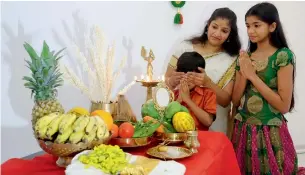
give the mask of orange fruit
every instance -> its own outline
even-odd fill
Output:
[[[110,113],[103,110],[96,110],[92,112],[91,115],[92,116],[98,116],[103,119],[106,124],[109,131],[111,131],[113,123],[113,119]]]
[[[111,131],[112,135],[112,138],[114,138],[118,137],[119,131],[119,127],[115,124],[113,124],[112,127]]]
[[[164,127],[165,126],[161,125],[157,128],[156,132],[161,133],[165,133],[164,128]]]
[[[149,116],[145,116],[143,119],[144,124],[145,123],[151,120],[153,120],[155,124],[155,121],[157,121],[153,118]]]
[[[159,122],[157,120],[149,116],[145,116],[143,119],[144,124],[145,123],[151,120],[153,121],[153,123]],[[164,133],[164,126],[161,124],[157,129],[156,131],[159,133]]]

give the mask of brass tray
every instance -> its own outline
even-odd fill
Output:
[[[157,139],[161,141],[166,142],[168,144],[174,144],[183,143],[186,139],[187,141],[187,134],[185,133],[157,133],[156,136]]]
[[[45,141],[40,139],[34,134],[39,145],[44,151],[52,155],[57,156],[59,157],[56,163],[59,167],[65,167],[69,165],[73,157],[80,152],[84,150],[88,150],[92,149],[96,146],[103,144],[108,144],[108,143],[111,138],[111,132],[109,136],[109,137],[100,140],[96,140],[89,143],[85,143],[81,142],[76,144],[64,143],[62,144],[54,143],[50,141]]]
[[[186,158],[192,156],[193,153],[188,149],[186,148],[174,146],[163,146],[167,148],[167,150],[165,151],[160,151],[159,148],[160,147],[164,145],[158,145],[160,146],[153,147],[149,149],[148,149],[146,153],[151,156],[157,158],[165,160],[174,160]]]
[[[117,145],[122,148],[126,148],[139,147],[145,146],[150,144],[152,140],[152,138],[150,137],[144,137],[140,138],[112,138],[109,143],[109,144],[113,145]]]

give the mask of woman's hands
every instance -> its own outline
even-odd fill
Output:
[[[178,85],[179,85],[182,78],[184,77],[185,73],[181,72],[177,72],[176,71],[172,72],[172,73],[170,77],[169,76],[168,85],[169,85],[174,88]]]
[[[211,80],[207,75],[204,69],[200,68],[197,69],[202,73],[190,72],[189,71],[186,75],[188,80],[189,81],[193,83],[197,86],[209,86],[209,84],[211,81]]]

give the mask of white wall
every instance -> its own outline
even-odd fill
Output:
[[[25,52],[22,45],[25,40],[30,43],[37,49],[41,49],[42,41],[46,40],[52,49],[58,50],[64,47],[69,47],[71,41],[70,37],[74,36],[79,43],[83,43],[83,36],[85,29],[94,24],[99,25],[104,31],[109,41],[115,40],[117,44],[116,51],[118,62],[124,55],[128,56],[128,63],[116,85],[116,90],[121,88],[133,79],[134,75],[139,75],[145,72],[146,65],[140,55],[141,45],[153,49],[155,54],[154,69],[156,75],[163,74],[174,45],[178,40],[201,32],[207,19],[215,8],[226,6],[235,11],[238,17],[238,24],[243,44],[246,48],[247,37],[244,22],[244,14],[256,2],[187,2],[182,11],[185,23],[181,26],[173,26],[173,19],[176,11],[168,2],[53,2],[2,2],[1,45],[1,54],[2,60],[1,71],[2,77],[1,100],[2,158],[2,162],[13,157],[21,157],[40,150],[32,135],[30,123],[33,101],[30,97],[30,91],[23,86],[22,76],[30,74],[23,61],[29,57]],[[302,76],[305,72],[303,68],[305,64],[304,44],[305,38],[303,34],[305,30],[304,18],[302,18],[305,2],[276,2],[291,47],[297,56],[297,71],[296,88],[297,100],[296,111],[288,116],[290,130],[296,147],[305,146],[304,136],[305,132],[305,110],[304,106],[305,102],[304,94],[305,84]],[[59,100],[67,110],[74,106],[80,106],[89,107],[89,100],[73,87],[66,83],[59,91]],[[136,114],[140,116],[140,107],[145,99],[145,89],[138,84],[126,94]],[[62,61],[73,66],[75,64],[69,56],[69,51]]]

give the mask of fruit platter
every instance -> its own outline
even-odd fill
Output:
[[[155,172],[151,174],[161,174],[165,167],[175,166],[177,168],[172,168],[165,171],[178,175],[185,171],[185,166],[176,162],[159,160],[172,160],[186,158],[192,156],[196,151],[193,144],[189,140],[197,140],[190,137],[196,137],[196,130],[195,123],[187,108],[183,106],[178,102],[174,100],[174,94],[166,85],[164,81],[159,82],[153,90],[152,98],[143,103],[141,110],[141,115],[137,120],[127,100],[125,99],[124,94],[130,86],[134,84],[133,82],[117,94],[115,99],[110,99],[113,77],[105,80],[101,77],[113,76],[109,71],[113,69],[107,68],[97,71],[98,67],[95,64],[90,74],[92,79],[99,82],[93,85],[87,86],[79,79],[66,67],[63,74],[59,68],[60,53],[64,50],[58,52],[50,51],[49,46],[44,42],[40,57],[31,46],[27,42],[24,46],[31,59],[26,61],[31,72],[32,77],[26,76],[22,79],[26,80],[25,87],[30,89],[35,100],[35,104],[32,110],[32,126],[34,135],[40,147],[46,152],[58,157],[56,164],[61,167],[67,167],[66,174],[79,174],[83,171],[102,172],[105,174],[138,175],[147,174],[147,172]],[[68,76],[72,83],[88,96],[92,104],[102,104],[100,109],[86,108],[77,106],[65,111],[63,105],[61,105],[57,99],[57,88],[63,84],[63,75]],[[158,159],[135,156],[123,151],[124,148],[136,149],[145,146],[149,146],[145,154]],[[117,104],[117,109],[110,111],[103,108],[107,104]],[[98,99],[93,98],[93,91],[102,92]],[[82,60],[82,65],[87,65],[86,60]],[[113,55],[111,49],[107,55]],[[102,83],[111,82],[107,86]],[[100,64],[104,60],[98,60]],[[93,89],[94,85],[99,89]],[[156,145],[150,146],[156,141]],[[180,168],[180,172],[174,172]],[[115,110],[115,114],[111,112]]]
[[[105,121],[108,121],[112,119],[110,115],[105,115],[103,111],[99,110],[95,111],[90,114],[84,109],[78,107],[71,110],[65,114],[61,114],[57,112],[47,115],[37,120],[35,124],[34,130],[34,134],[41,148],[46,152],[60,157],[57,162],[58,166],[66,166],[74,155],[84,150],[91,149],[98,145],[103,144],[107,144],[111,138],[111,133],[109,127]],[[86,112],[79,113],[79,111],[84,111]]]

